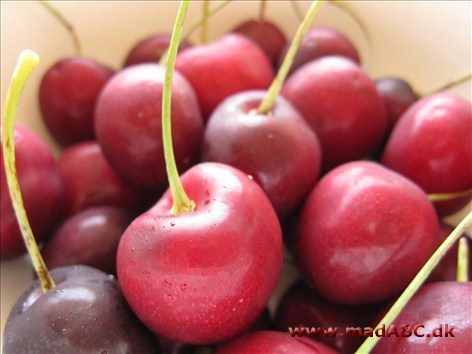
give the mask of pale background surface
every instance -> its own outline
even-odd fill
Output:
[[[461,74],[471,70],[471,17],[471,1],[352,1],[348,3],[364,21],[370,34],[370,45],[353,19],[326,2],[313,23],[329,25],[342,30],[358,47],[364,62],[364,67],[373,78],[389,75],[400,76],[408,80],[419,93]],[[120,67],[130,47],[142,38],[154,33],[171,31],[178,5],[178,1],[97,1],[77,2],[53,2],[75,26],[83,48],[83,53],[116,68]],[[2,109],[11,74],[21,50],[28,48],[37,52],[42,59],[25,90],[18,113],[18,123],[26,124],[54,146],[45,130],[39,115],[37,99],[38,81],[47,68],[62,57],[73,54],[72,42],[67,32],[37,2],[1,1],[1,95]],[[11,307],[19,296],[31,283],[32,275],[28,259],[24,257],[18,260],[1,262],[1,333]],[[210,39],[215,39],[245,19],[256,16],[259,2],[235,1],[210,19]],[[269,1],[267,8],[267,18],[277,23],[290,39],[299,23],[289,1]],[[471,85],[470,81],[450,90],[471,101]],[[189,24],[199,17],[201,4],[197,1],[191,4],[187,20]],[[289,284],[295,272],[287,266],[280,283],[278,294]],[[309,8],[309,1],[303,1],[298,4],[303,9]],[[199,42],[198,30],[192,38],[194,44]],[[456,216],[448,221],[457,222],[461,216]],[[270,304],[275,305],[277,299],[276,295]]]

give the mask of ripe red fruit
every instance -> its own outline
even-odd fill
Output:
[[[399,174],[373,162],[356,161],[344,164],[331,171],[320,180],[312,191],[303,207],[298,221],[295,245],[296,260],[307,281],[314,287],[316,291],[330,301],[349,304],[373,303],[387,300],[404,289],[435,250],[438,221],[434,208],[424,192],[415,184]]]
[[[156,192],[162,192],[168,185],[163,151],[161,122],[162,106],[162,94],[165,68],[158,64],[138,64],[124,69],[113,77],[104,88],[97,102],[95,124],[97,138],[105,156],[118,175],[139,188]],[[183,76],[175,71],[172,89],[172,136],[175,156],[179,170],[184,171],[194,164],[198,157],[200,144],[203,131],[203,123],[194,90]]]
[[[225,35],[215,42],[190,48],[178,54],[175,65],[175,69],[186,77],[194,88],[205,120],[209,117],[215,107],[227,97],[238,92],[253,89],[268,89],[274,77],[274,70],[268,58],[259,46],[249,39],[242,35],[233,33]]]
[[[25,208],[31,227],[38,242],[44,239],[60,219],[63,194],[61,181],[56,166],[56,161],[50,149],[41,138],[27,128],[17,125],[14,133],[17,174]],[[1,162],[1,226],[0,243],[1,259],[6,259],[16,257],[26,252],[25,246],[14,211],[7,184],[4,162],[2,157]],[[0,147],[0,152],[3,157],[3,147]]]
[[[266,353],[289,354],[297,353],[312,354],[334,354],[337,352],[326,345],[311,339],[300,337],[292,337],[287,333],[272,331],[257,331],[233,339],[217,348],[214,354],[229,354],[252,353]]]
[[[265,20],[249,20],[239,24],[231,31],[237,33],[244,35],[252,40],[260,46],[275,67],[287,42],[286,38],[282,31],[273,23]]]
[[[342,56],[347,58],[358,64],[361,62],[356,48],[345,35],[331,27],[320,26],[316,26],[309,29],[302,40],[295,56],[289,73],[292,73],[305,64],[313,60],[326,56]],[[287,44],[280,54],[278,65],[280,66],[291,43],[287,43]]]
[[[201,161],[213,161],[229,164],[253,176],[267,194],[280,219],[285,219],[297,209],[317,181],[321,166],[321,149],[318,139],[300,114],[282,97],[278,97],[270,113],[266,114],[257,114],[257,108],[266,95],[266,91],[247,91],[229,97],[215,109],[206,126],[202,146]]]
[[[54,64],[43,76],[39,90],[39,102],[43,120],[52,136],[60,145],[65,146],[82,141],[94,139],[94,112],[96,101],[103,86],[114,73],[112,69],[91,59],[82,57],[73,57],[63,59]]]
[[[337,56],[330,56],[315,60],[299,69],[288,78],[282,90],[282,95],[293,104],[305,118],[320,139],[323,155],[323,170],[328,170],[342,163],[363,158],[374,150],[383,140],[387,130],[388,122],[383,104],[373,82],[363,70],[349,59]]]
[[[470,353],[472,333],[472,308],[471,304],[472,294],[472,282],[438,282],[424,284],[406,306],[395,320],[394,323],[400,332],[401,325],[409,325],[412,332],[416,325],[424,325],[416,329],[418,336],[413,333],[408,337],[393,336],[381,338],[372,353]]]
[[[447,93],[438,93],[420,99],[403,114],[391,134],[384,150],[381,161],[384,165],[398,172],[414,181],[428,193],[451,193],[465,191],[472,188],[472,104],[457,96]],[[472,193],[467,196],[446,202],[435,203],[439,215],[448,215],[461,209],[470,199]]]
[[[113,206],[123,208],[134,211],[137,210],[143,210],[146,198],[144,194],[118,176],[106,159],[99,144],[95,141],[88,141],[71,145],[63,151],[57,162],[58,169],[64,189],[64,214],[68,216],[93,206]]]
[[[214,163],[203,163],[193,167],[181,177],[182,184],[190,199],[196,203],[195,211],[176,215],[171,213],[172,199],[169,191],[147,212],[138,217],[125,232],[120,241],[117,258],[117,274],[126,299],[141,321],[158,334],[179,342],[198,344],[216,343],[230,338],[246,330],[263,311],[278,281],[282,263],[282,236],[279,222],[271,204],[258,184],[246,174],[230,166]]]
[[[162,33],[150,36],[143,39],[134,45],[129,52],[127,56],[123,65],[124,67],[137,64],[144,63],[158,63],[163,53],[165,53],[168,48],[170,43],[171,35]],[[182,41],[179,46],[179,51],[181,51],[191,47],[193,45],[187,41]]]

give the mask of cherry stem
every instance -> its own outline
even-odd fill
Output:
[[[453,231],[448,236],[436,250],[399,297],[384,317],[380,321],[376,328],[377,329],[384,325],[388,328],[403,309],[425,281],[440,261],[448,251],[461,237],[465,230],[472,225],[472,211],[466,215]],[[367,338],[357,350],[356,353],[369,353],[373,348],[381,337],[375,336]]]
[[[446,90],[465,82],[471,79],[472,77],[472,71],[463,74],[455,77],[451,80],[444,84],[439,85],[428,90],[427,90],[418,96],[422,97],[426,96]]]
[[[300,8],[297,1],[295,0],[291,0],[290,3],[291,4],[294,11],[297,17],[300,22],[302,21],[304,17],[303,13]]]
[[[171,100],[173,73],[180,40],[181,32],[182,27],[189,4],[189,0],[182,0],[180,4],[176,20],[174,25],[167,58],[163,88],[162,109],[162,130],[164,153],[169,184],[173,200],[172,213],[177,214],[194,211],[195,207],[195,203],[189,199],[183,187],[179,177],[174,154],[173,149],[171,127]]]
[[[258,114],[267,114],[272,108],[282,88],[284,81],[287,76],[297,51],[304,36],[310,27],[314,17],[318,11],[322,4],[322,0],[313,1],[297,31],[293,39],[281,66],[268,91],[257,110]]]
[[[196,30],[201,27],[204,20],[202,16],[198,20],[191,24],[183,35],[181,35],[181,42],[184,40],[188,39],[193,33]],[[210,9],[208,13],[208,17],[210,17],[231,2],[231,0],[225,0],[220,3],[214,7]],[[168,54],[168,50],[166,50],[162,55],[160,61],[158,62],[162,65],[165,65],[167,58]]]
[[[464,197],[471,195],[472,195],[472,189],[462,191],[458,192],[444,193],[437,193],[427,194],[428,198],[431,202],[435,202],[446,201]]]
[[[17,175],[16,164],[14,134],[15,124],[14,124],[21,95],[28,79],[31,73],[38,64],[40,59],[36,53],[30,50],[25,50],[20,55],[9,86],[5,102],[5,108],[2,123],[2,138],[3,156],[6,174],[6,179],[14,210],[24,241],[41,284],[42,290],[45,292],[51,289],[55,286],[54,282],[50,275],[40,252],[27,217]]]
[[[39,4],[41,5],[63,25],[69,33],[70,33],[75,50],[75,54],[78,56],[81,56],[82,52],[81,46],[77,35],[73,26],[49,1],[43,0],[39,0]]]
[[[209,7],[210,1],[208,0],[204,0],[202,6],[202,10],[203,10],[202,14],[201,31],[201,44],[206,44],[208,41],[208,25],[209,11]]]
[[[258,16],[258,20],[259,22],[263,22],[265,19],[266,10],[267,4],[266,0],[260,0],[260,4]]]
[[[457,272],[457,282],[467,282],[469,278],[468,276],[469,262],[469,241],[466,237],[462,237],[459,241],[458,247]]]

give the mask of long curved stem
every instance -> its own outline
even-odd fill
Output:
[[[48,271],[40,252],[29,223],[25,209],[18,180],[15,159],[14,123],[20,98],[25,86],[30,75],[39,62],[39,57],[34,51],[26,50],[21,53],[17,64],[14,71],[6,97],[4,114],[2,122],[2,140],[3,156],[6,174],[7,183],[13,206],[24,241],[41,284],[42,290],[45,292],[53,288],[55,284]]]
[[[462,237],[459,241],[458,245],[457,266],[457,282],[466,282],[469,280],[469,276],[468,272],[469,268],[469,241],[467,237]]]
[[[434,253],[417,274],[390,309],[385,316],[378,322],[388,328],[418,290],[450,248],[455,244],[462,235],[466,229],[472,225],[472,210],[458,225],[437,249]],[[356,353],[369,353],[381,337],[374,336],[369,338],[357,349]]]
[[[195,209],[195,203],[189,199],[183,187],[179,177],[174,154],[173,149],[171,127],[171,99],[173,75],[174,67],[180,40],[182,26],[189,4],[189,0],[182,0],[178,12],[173,30],[167,58],[163,88],[162,109],[162,129],[164,153],[169,184],[173,200],[172,213],[176,214],[190,212]]]
[[[444,193],[432,193],[427,195],[429,200],[432,202],[436,202],[445,201],[451,200],[472,195],[472,189],[462,191],[458,192]]]
[[[49,1],[43,0],[38,0],[39,4],[41,5],[63,25],[70,34],[71,36],[76,55],[79,56],[82,54],[81,44],[73,26]]]
[[[282,88],[285,79],[289,71],[296,53],[302,41],[304,36],[310,27],[314,17],[321,6],[323,0],[314,0],[312,3],[295,35],[279,70],[266,95],[257,110],[259,114],[267,114],[272,108],[277,96]]]
[[[435,93],[446,90],[465,82],[471,79],[472,77],[472,71],[468,72],[453,78],[449,81],[448,82],[429,89],[424,91],[424,92],[418,95],[422,97]]]

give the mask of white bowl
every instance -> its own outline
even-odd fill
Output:
[[[456,76],[471,70],[471,1],[352,1],[347,3],[364,22],[369,36],[368,40],[354,20],[331,4],[325,3],[314,21],[314,25],[329,25],[343,31],[359,48],[365,69],[373,79],[383,76],[399,76],[408,80],[419,93],[423,92]],[[178,6],[178,1],[109,1],[69,2],[52,2],[75,27],[83,47],[83,54],[116,68],[121,66],[129,49],[139,40],[154,33],[171,31]],[[61,58],[75,54],[69,34],[38,2],[1,1],[1,94],[2,110],[11,74],[21,51],[27,48],[34,50],[41,56],[41,62],[28,83],[23,95],[16,122],[27,125],[47,141],[55,151],[59,152],[46,130],[39,113],[37,97],[39,80],[48,67]],[[14,260],[1,262],[1,327],[2,337],[6,318],[16,300],[32,281],[32,273],[27,256]],[[210,39],[215,39],[246,19],[257,16],[259,1],[234,1],[209,20]],[[289,38],[294,34],[299,22],[290,1],[268,1],[266,17],[278,24]],[[201,13],[201,2],[193,2],[190,7],[186,22],[188,24],[199,18]],[[470,81],[449,91],[471,100],[471,86]],[[288,267],[282,278],[277,295],[285,288],[293,277],[294,270]],[[311,2],[298,1],[299,9],[306,10]],[[454,223],[464,215],[464,211],[447,220]],[[197,30],[190,39],[197,44],[200,38]]]

